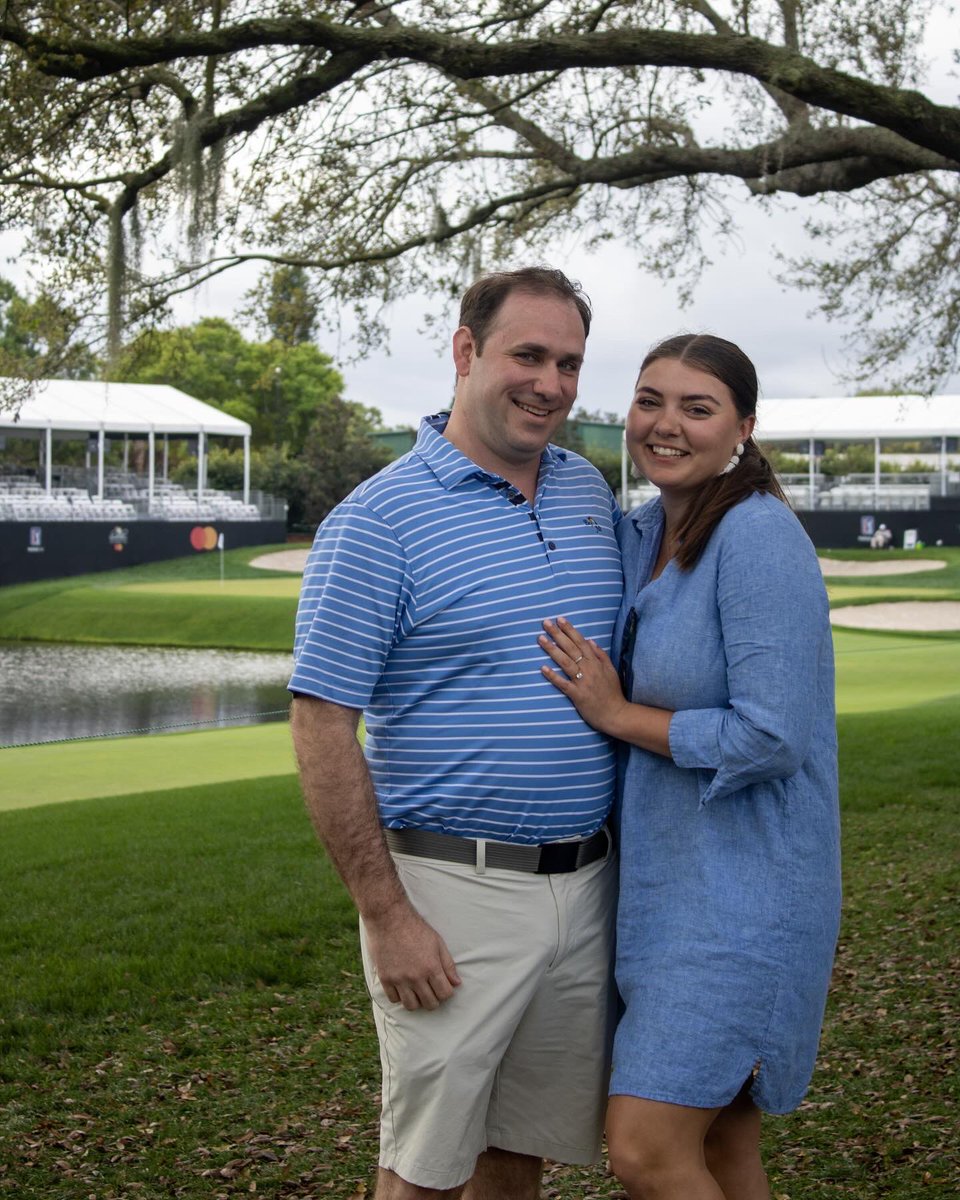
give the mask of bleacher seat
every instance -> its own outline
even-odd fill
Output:
[[[0,520],[30,521],[105,520],[128,523],[142,517],[162,520],[218,522],[260,520],[260,509],[217,489],[204,489],[199,501],[195,491],[163,480],[155,484],[152,504],[149,500],[145,481],[118,473],[108,474],[104,480],[104,498],[100,500],[81,484],[90,476],[79,468],[66,468],[59,472],[62,485],[52,489],[48,496],[44,486],[31,476],[14,475],[0,476]]]

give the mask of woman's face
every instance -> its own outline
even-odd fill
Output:
[[[626,440],[628,451],[639,472],[662,491],[664,498],[689,500],[707,483],[722,472],[739,442],[745,442],[753,430],[755,417],[742,418],[738,415],[730,389],[713,375],[673,359],[656,359],[640,375],[626,423]]]

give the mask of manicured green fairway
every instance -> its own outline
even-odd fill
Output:
[[[0,810],[33,806],[62,801],[123,794],[148,788],[154,790],[288,773],[295,770],[286,723],[136,738],[94,739],[42,746],[0,750]],[[960,639],[835,630],[839,713],[869,713],[928,703],[949,697],[960,697]]]
[[[183,581],[171,580],[152,583],[127,584],[122,590],[127,595],[154,594],[206,596],[241,596],[298,598],[300,586],[300,577],[282,576],[278,578],[269,577],[260,579]]]
[[[42,596],[2,616],[2,637],[12,639],[62,642],[287,650],[292,646],[297,596],[217,593],[211,583],[207,592],[176,594],[160,591],[137,592],[132,588],[72,588],[58,594]]]
[[[102,796],[118,795],[147,788],[156,790],[285,773],[295,770],[286,723],[136,738],[94,739],[42,746],[0,750],[0,810]],[[876,634],[870,632],[835,630],[838,712],[845,713],[878,712],[960,696],[960,638]]]
[[[932,600],[955,599],[957,595],[957,589],[949,586],[941,587],[930,586],[922,589],[912,584],[907,576],[907,582],[901,581],[895,584],[889,584],[880,589],[857,583],[845,583],[828,582],[828,592],[832,608],[840,605],[918,600]]]
[[[10,639],[285,650],[291,648],[299,575],[267,572],[249,566],[251,560],[280,546],[228,550],[224,555],[225,581],[221,586],[219,554],[198,555],[114,572],[0,589],[0,638]],[[829,581],[831,604],[906,599],[960,599],[960,548],[937,548],[936,557],[948,563],[945,569],[912,575]],[[825,552],[828,557],[878,562],[876,551]],[[909,553],[891,552],[882,561],[912,558]]]
[[[300,576],[264,572],[248,565],[250,560],[279,547],[268,546],[226,551],[224,557],[225,582],[221,587],[219,554],[200,555],[111,572],[40,583],[0,588],[0,638],[14,640],[287,650],[291,647]]]
[[[922,704],[945,697],[960,697],[960,635],[906,635],[880,634],[864,631],[834,629],[837,676],[837,708],[839,713],[872,712]]]
[[[0,811],[77,800],[292,773],[295,767],[287,722],[239,728],[127,738],[95,739],[0,750]]]

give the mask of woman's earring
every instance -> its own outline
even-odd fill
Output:
[[[734,470],[739,463],[740,459],[744,452],[744,443],[738,443],[729,461],[720,474],[723,475],[727,474]]]

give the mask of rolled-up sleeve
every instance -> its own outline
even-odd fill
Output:
[[[799,525],[749,520],[724,532],[717,564],[717,600],[727,671],[729,706],[676,711],[669,728],[670,751],[676,765],[714,773],[701,794],[701,805],[760,781],[789,777],[799,770],[808,753],[817,710],[820,658],[824,636],[829,636],[828,604],[815,553]]]

